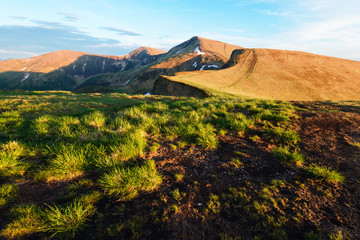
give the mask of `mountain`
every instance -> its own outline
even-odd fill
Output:
[[[197,36],[170,49],[166,54],[160,55],[156,61],[138,68],[134,68],[128,71],[124,71],[116,73],[102,75],[91,78],[83,84],[78,87],[79,88],[93,86],[109,86],[123,89],[129,92],[138,92],[145,93],[151,91],[155,80],[161,75],[174,76],[176,72],[203,70],[219,70],[230,59],[232,52],[236,49],[243,49],[241,47],[221,42],[198,37]]]
[[[207,96],[212,92],[221,92],[251,97],[271,99],[294,100],[360,100],[360,62],[302,52],[270,49],[250,49],[196,36],[172,48],[168,52],[151,48],[141,47],[124,56],[105,56],[73,51],[58,51],[27,59],[11,60],[0,62],[0,89],[49,90],[76,90],[81,92],[104,91],[118,90],[130,93],[148,93],[180,96],[185,95]]]
[[[172,95],[171,89],[174,87],[165,86],[168,84],[180,83],[198,87],[210,91],[214,91],[259,98],[289,100],[360,100],[360,62],[337,58],[318,55],[304,52],[267,49],[240,49],[233,52],[232,56],[228,62],[223,66],[223,69],[215,72],[211,71],[199,71],[191,73],[178,73],[177,76],[169,78],[161,78],[154,87],[154,94],[159,94],[159,91],[167,91],[167,94]],[[177,92],[176,95],[182,95]]]
[[[124,71],[151,63],[157,60],[157,57],[166,52],[161,50],[143,47],[133,51],[129,54],[124,56],[103,56],[68,50],[62,51],[57,51],[27,59],[9,60],[0,62],[0,89],[13,89],[36,90],[72,90],[83,83],[91,77],[101,74],[112,72],[117,72]]]

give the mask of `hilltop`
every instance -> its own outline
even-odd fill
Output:
[[[256,98],[291,100],[360,100],[360,62],[296,51],[291,51],[268,49],[241,49],[233,52],[231,59],[225,65],[223,69],[215,72],[208,71],[188,73],[178,73],[176,77],[167,78],[174,81],[188,84],[209,90]]]

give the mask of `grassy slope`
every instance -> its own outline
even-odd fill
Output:
[[[73,51],[57,51],[46,54],[26,59],[21,59],[9,60],[0,62],[0,72],[5,72],[9,71],[14,72],[19,72],[23,71],[25,72],[44,73],[48,73],[69,65],[75,61],[82,56],[87,55],[93,55],[88,53]]]
[[[99,239],[331,239],[349,238],[354,240],[359,236],[360,222],[358,195],[360,188],[359,140],[360,132],[359,102],[335,102],[294,103],[295,107],[287,102],[225,97],[203,99],[130,96],[123,94],[76,94],[68,92],[1,92],[0,97],[0,216],[1,236],[5,238],[39,238],[43,236],[53,236],[60,238],[88,239],[95,236]]]
[[[324,56],[301,52],[265,49],[247,49],[238,61],[238,64],[230,68],[214,72],[207,71],[190,73],[184,73],[172,78],[175,80],[198,85],[219,91],[252,97],[258,97],[270,99],[295,100],[359,100],[360,92],[360,62]]]

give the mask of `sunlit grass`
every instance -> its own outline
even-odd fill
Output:
[[[80,176],[84,174],[88,165],[89,165],[89,161],[86,154],[87,149],[79,146],[67,144],[63,144],[59,146],[54,145],[51,151],[55,154],[54,158],[50,160],[49,166],[44,170],[39,172],[36,177],[37,179],[45,181],[60,180],[69,180]]]
[[[345,178],[341,173],[328,167],[325,166],[313,165],[308,168],[309,173],[314,177],[314,178],[326,181],[327,182],[337,183],[341,183],[344,182]]]
[[[110,172],[102,176],[99,182],[101,188],[105,190],[109,195],[114,196],[122,200],[129,200],[134,198],[138,196],[141,191],[150,191],[158,187],[158,186],[162,181],[162,177],[158,173],[156,169],[155,162],[151,160],[147,160],[142,166],[128,167],[124,168],[120,167],[116,168]]]
[[[103,127],[104,126],[106,122],[106,118],[103,113],[99,111],[95,111],[95,112],[89,114],[84,117],[84,122],[88,125],[97,128]]]
[[[284,144],[291,145],[296,145],[300,140],[300,138],[298,134],[294,131],[290,129],[280,128],[282,127],[278,127],[274,128],[271,128],[265,129],[266,134],[272,139],[277,142]]]
[[[275,157],[286,164],[300,166],[302,166],[305,160],[303,155],[296,150],[292,151],[290,149],[288,146],[279,146],[281,147],[274,148],[273,151]]]
[[[4,206],[17,198],[18,196],[19,187],[17,185],[13,184],[5,184],[0,186],[0,208]]]
[[[46,228],[46,224],[44,220],[43,221],[42,211],[39,207],[33,204],[27,204],[25,205],[21,205],[11,210],[12,220],[1,232],[1,236],[10,239],[20,239],[26,236],[36,233],[40,232],[44,232]]]
[[[145,136],[145,132],[143,130],[139,129],[127,132],[122,138],[119,145],[111,147],[113,152],[112,154],[112,158],[122,160],[128,160],[132,158],[138,157],[142,155],[144,150],[147,145],[147,140]]]
[[[80,231],[85,227],[88,220],[90,216],[94,214],[95,210],[94,206],[90,204],[85,204],[79,201],[77,201],[63,207],[53,206],[49,206],[44,212],[44,217],[46,224],[46,230],[52,233],[52,236],[57,236],[61,238],[74,238],[76,233]]]
[[[27,168],[27,164],[23,163],[20,159],[21,156],[25,154],[25,150],[23,146],[17,142],[16,141],[12,141],[2,145],[0,149],[0,179],[8,178],[23,175],[25,171]]]

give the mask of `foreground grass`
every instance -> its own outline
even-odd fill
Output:
[[[150,157],[167,148],[174,153],[187,148],[189,152],[198,150],[209,155],[221,150],[221,139],[230,136],[236,139],[248,139],[255,145],[266,140],[272,147],[266,151],[273,162],[279,162],[284,169],[302,168],[309,172],[309,177],[334,183],[344,182],[342,175],[324,167],[308,166],[304,155],[297,149],[301,139],[293,129],[294,109],[291,104],[279,101],[247,100],[224,97],[203,99],[132,96],[121,94],[76,94],[68,92],[5,92],[0,95],[0,211],[9,208],[2,221],[1,236],[9,239],[30,238],[87,238],[88,231],[100,238],[138,239],[154,234],[150,229],[157,229],[184,211],[181,206],[187,197],[193,197],[186,189],[198,188],[197,175],[189,180],[186,171],[168,173],[159,171],[159,163]],[[287,234],[283,228],[290,219],[275,219],[274,212],[282,214],[286,199],[276,198],[278,193],[290,185],[284,181],[276,181],[261,183],[257,188],[250,184],[248,189],[228,188],[226,193],[212,193],[204,197],[207,202],[197,206],[203,206],[202,212],[197,212],[197,216],[206,222],[206,216],[223,214],[228,207],[246,214],[252,221],[259,220],[262,226],[255,226],[261,236],[285,239]],[[29,199],[23,200],[19,198],[28,183],[41,186],[53,186],[57,193],[42,193],[45,197],[44,201],[33,202]],[[248,154],[244,152],[236,152],[230,159],[230,170],[221,170],[230,176],[246,167],[243,158]],[[132,210],[146,206],[147,213],[134,215]],[[219,232],[217,237],[223,239],[237,239]],[[217,179],[217,175],[209,175],[209,179]],[[140,202],[149,195],[149,202]],[[199,169],[199,179],[205,178],[201,174]],[[180,188],[185,183],[186,187]]]

